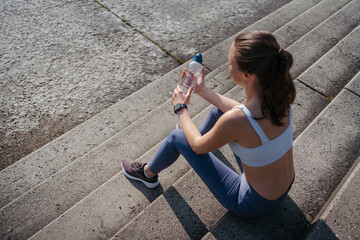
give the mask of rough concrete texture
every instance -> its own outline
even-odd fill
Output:
[[[360,31],[360,26],[358,26],[343,39],[332,49],[318,61],[314,64],[317,66],[311,69],[311,75],[300,77],[298,79],[327,96],[334,97],[336,96],[360,69],[360,50],[358,46],[359,45]]]
[[[323,113],[317,117],[299,137],[295,141],[294,151],[295,169],[297,173],[294,185],[289,194],[309,220],[311,222],[352,165],[360,153],[360,97],[346,90],[342,90],[338,96],[331,102]]]
[[[357,74],[349,83],[346,87],[347,90],[351,91],[359,96],[360,96],[360,70]]]
[[[118,229],[127,224],[130,219],[136,216],[151,202],[158,197],[168,188],[174,183],[174,181],[182,176],[189,170],[189,166],[181,167],[186,164],[184,159],[180,159],[170,168],[165,170],[165,174],[173,178],[169,180],[161,179],[161,186],[154,189],[148,189],[141,183],[130,181],[120,172],[88,196],[43,229],[30,238],[31,239],[100,239],[107,239],[115,234]],[[138,160],[144,160],[143,158]]]
[[[87,0],[67,2],[60,4],[56,1],[43,1],[39,0],[26,3],[22,1],[1,1],[0,6],[2,10],[0,14],[2,35],[1,42],[0,95],[1,113],[0,145],[1,169],[5,167],[44,144],[135,91],[176,67],[178,63],[153,44],[134,31],[97,4]]]
[[[1,202],[0,206],[2,206],[44,180],[89,151],[94,148],[144,115],[168,99],[171,95],[167,96],[165,93],[170,92],[176,84],[184,66],[180,66],[167,74],[116,104],[55,140],[2,171],[0,175]],[[242,32],[254,29],[261,29],[269,31],[273,31],[312,6],[320,0],[313,1],[293,1],[243,30]],[[227,54],[231,41],[235,38],[233,36],[207,51],[203,55],[205,64],[212,69],[216,68],[227,61]],[[146,95],[146,105],[144,100]]]
[[[290,2],[289,0],[271,1],[248,1],[244,0],[238,1],[234,0],[220,1],[214,0],[206,1],[206,4],[200,1],[167,1],[165,2],[160,0],[140,1],[123,0],[121,4],[113,0],[99,0],[119,16],[144,33],[156,42],[174,54],[186,60],[191,58],[197,52],[202,52],[217,44],[241,30],[252,23],[269,14],[280,7]]]
[[[306,240],[335,240],[339,239],[332,231],[329,227],[324,221],[320,220],[313,225],[311,230],[306,237]],[[342,238],[340,239],[344,239],[346,238]]]
[[[336,0],[326,0],[322,1],[296,18],[294,19],[277,31],[277,38],[282,47],[285,48],[291,45],[294,41],[294,39],[298,39],[314,28],[326,19],[336,12],[345,5],[352,0],[344,0],[340,1]]]
[[[216,240],[215,236],[209,232],[201,239],[204,240]]]
[[[142,239],[146,238],[151,239],[161,239],[164,234],[170,239],[176,239],[180,236],[180,239],[201,239],[215,223],[214,220],[222,216],[226,211],[216,200],[211,193],[196,174],[192,174],[191,170],[185,175],[181,183],[169,188],[161,197],[156,200],[138,216],[120,231],[114,235],[113,239]],[[208,203],[205,205],[201,204],[205,198]],[[133,229],[138,229],[135,234]],[[189,189],[189,185],[194,187]]]
[[[327,208],[321,217],[321,218],[336,235],[341,239],[357,239],[360,235],[360,215],[358,214],[360,211],[360,204],[359,202],[360,194],[359,190],[360,186],[360,156],[344,180],[341,187],[329,204]]]
[[[304,130],[320,113],[329,103],[327,99],[303,84],[295,80],[296,94],[296,98],[292,106],[293,114],[293,124],[294,138],[297,138]],[[307,72],[306,72],[299,76],[307,75]]]
[[[360,16],[358,13],[360,10],[360,0],[354,0],[348,4],[304,36],[296,43],[289,47],[289,52],[295,52],[299,51],[295,59],[292,73],[295,77],[304,71],[336,44],[345,36],[358,26],[360,22]],[[308,65],[303,64],[305,58],[308,60]]]
[[[172,187],[157,199],[155,205],[152,205],[152,215],[151,219],[147,217],[138,222],[131,222],[131,225],[127,225],[129,231],[118,233],[110,239],[112,240],[127,239],[160,239],[164,238],[171,239],[198,239],[208,230],[201,225],[201,223],[192,218],[190,219],[182,213],[189,213],[182,210],[188,208],[185,201],[173,187]],[[140,220],[142,216],[147,214],[147,209],[138,215]],[[196,234],[197,238],[192,238],[187,231],[193,234]],[[182,222],[186,222],[187,228],[182,227]],[[144,229],[144,223],[150,224],[145,227]],[[191,217],[194,215],[192,211]],[[135,231],[129,229],[137,229]],[[186,221],[187,218],[190,221]]]

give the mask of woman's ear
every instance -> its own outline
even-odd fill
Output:
[[[252,80],[253,74],[250,74],[246,72],[242,73],[245,74],[243,76],[245,77],[245,81],[249,82],[250,81]]]
[[[255,77],[255,75],[251,73],[245,72],[244,75],[247,81],[250,81],[254,79]]]

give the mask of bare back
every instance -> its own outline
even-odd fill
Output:
[[[255,167],[249,166],[242,162],[243,169],[248,182],[255,190],[255,191],[268,200],[276,200],[287,191],[294,177],[294,171],[292,147],[278,159],[270,164],[266,165],[267,166]],[[238,131],[238,137],[236,142],[241,146],[249,149],[258,147],[262,145],[262,141],[250,122],[241,111],[236,110],[242,117],[240,131]],[[260,127],[266,136],[270,141],[280,136],[288,127],[290,123],[290,117],[285,117],[282,121],[285,125],[280,127],[273,124],[269,119],[265,119],[257,121]]]

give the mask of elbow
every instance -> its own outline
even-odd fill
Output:
[[[190,141],[189,144],[193,152],[198,155],[207,153],[205,147],[204,149],[204,145],[201,142],[200,138],[195,138],[197,139],[193,139],[193,141]]]
[[[203,154],[207,153],[205,152],[200,148],[196,146],[191,146],[191,148],[194,153],[198,155]]]

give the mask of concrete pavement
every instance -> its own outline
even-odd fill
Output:
[[[0,45],[0,102],[1,106],[0,119],[0,170],[6,167],[102,111],[178,66],[198,52],[203,52],[237,32],[241,29],[275,10],[291,0],[269,1],[259,4],[254,1],[208,1],[204,4],[198,1],[120,1],[96,1],[86,0],[61,2],[55,1],[33,0],[25,3],[21,1],[1,1],[0,6],[0,26],[2,34]]]

